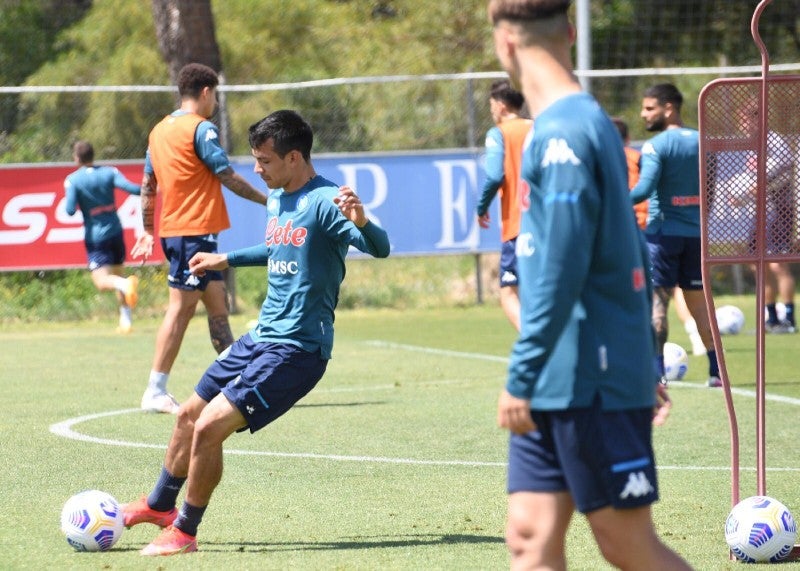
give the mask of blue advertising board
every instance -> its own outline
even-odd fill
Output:
[[[492,226],[482,231],[477,222],[476,207],[484,177],[482,156],[465,151],[404,154],[322,155],[311,158],[317,173],[341,185],[349,185],[357,191],[371,218],[389,233],[393,255],[418,255],[495,252],[500,250],[499,199],[495,200],[490,210]],[[232,227],[220,235],[220,249],[224,251],[256,244],[263,240],[266,221],[265,210],[225,189],[226,199]],[[253,159],[235,158],[233,168],[257,188],[264,189],[266,184],[253,172]]]

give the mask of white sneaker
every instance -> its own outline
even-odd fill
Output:
[[[158,413],[177,414],[180,405],[172,395],[166,392],[158,394],[154,394],[149,391],[145,391],[141,401],[141,409],[150,412]]]

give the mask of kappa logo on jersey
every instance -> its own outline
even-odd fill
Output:
[[[541,167],[546,167],[552,164],[564,164],[568,163],[576,165],[582,164],[570,147],[565,139],[550,138],[541,163]]]
[[[632,496],[638,498],[654,492],[654,488],[643,471],[635,472],[631,472],[625,487],[620,495],[620,499],[626,499]]]
[[[293,228],[293,219],[289,219],[284,225],[280,225],[277,217],[273,217],[269,221],[267,225],[265,242],[267,246],[276,245],[283,245],[302,246],[305,242],[308,232],[304,227]]]
[[[651,142],[647,142],[642,146],[641,151],[642,154],[655,155],[657,154],[654,147]]]
[[[208,141],[217,139],[218,137],[217,133],[215,129],[210,129],[206,132],[205,139],[206,143]]]

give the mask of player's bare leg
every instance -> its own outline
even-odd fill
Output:
[[[565,545],[566,534],[574,509],[574,504],[568,492],[547,493],[527,492],[519,492],[508,495],[508,514],[506,530],[506,542],[511,555],[511,569],[518,570],[538,568],[556,570],[566,570]]]
[[[185,501],[193,506],[202,507],[208,505],[213,491],[220,481],[223,467],[223,442],[235,431],[246,426],[246,421],[240,412],[221,392],[204,408],[194,424]]]
[[[184,477],[188,476],[195,424],[200,415],[208,403],[196,394],[192,394],[182,405],[179,410],[165,457],[164,465],[171,474],[177,477]]]
[[[517,286],[506,286],[500,288],[500,302],[505,314],[517,331],[520,331],[520,304]]]
[[[165,373],[169,373],[179,352],[188,325],[195,313],[198,302],[204,292],[182,290],[175,288],[169,288],[169,303],[164,318],[157,334],[155,350],[152,367],[153,370]]]
[[[653,294],[652,323],[656,338],[658,355],[663,355],[663,349],[668,337],[668,310],[670,298],[672,297],[674,288],[655,287]]]
[[[691,568],[683,559],[661,542],[656,533],[653,525],[650,505],[637,508],[621,509],[606,507],[587,514],[587,518],[599,548],[605,559],[614,566],[623,570],[687,570]]]

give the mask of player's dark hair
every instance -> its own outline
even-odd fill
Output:
[[[490,98],[502,102],[509,108],[517,111],[521,109],[524,104],[524,96],[512,86],[509,80],[504,79],[495,81],[491,86],[490,91]]]
[[[555,16],[566,14],[571,4],[571,0],[490,0],[488,7],[489,18],[494,26],[501,20],[516,21],[531,21],[548,19]]]
[[[652,86],[646,89],[644,93],[644,98],[653,98],[657,100],[660,106],[670,102],[676,110],[680,110],[683,102],[683,96],[676,86],[670,83],[664,83]]]
[[[612,117],[611,120],[613,124],[614,124],[623,140],[627,140],[629,133],[628,125],[622,118],[618,117]]]
[[[73,148],[73,152],[78,161],[83,164],[88,164],[93,162],[94,158],[94,150],[91,142],[80,140],[75,142]]]
[[[179,93],[181,97],[185,97],[198,98],[204,87],[215,88],[219,85],[219,79],[217,73],[211,68],[203,64],[195,63],[191,63],[182,67],[179,72],[177,81]]]
[[[310,155],[313,143],[313,133],[310,126],[295,110],[280,110],[272,113],[249,127],[249,143],[252,149],[256,149],[272,138],[275,153],[282,158],[289,152],[293,150],[298,150],[306,161],[310,160]]]

